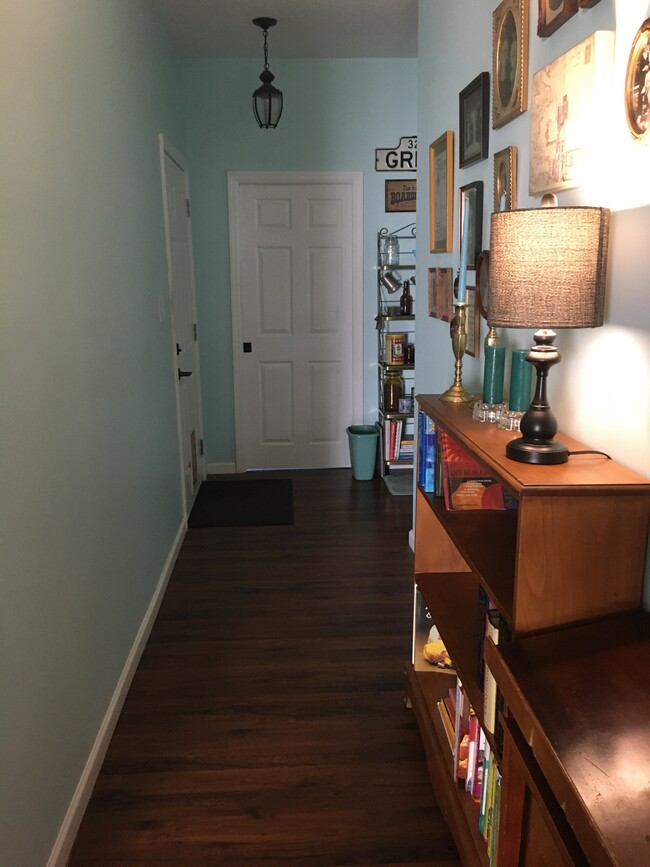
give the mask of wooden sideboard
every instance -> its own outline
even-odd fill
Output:
[[[419,408],[475,458],[515,501],[516,508],[503,510],[449,511],[441,495],[416,489],[414,582],[451,656],[466,693],[483,728],[483,690],[477,664],[482,638],[479,587],[506,622],[512,641],[497,648],[486,638],[485,656],[506,704],[500,719],[504,730],[503,743],[486,734],[502,774],[497,851],[498,867],[554,865],[650,864],[650,842],[645,860],[623,860],[622,839],[634,819],[621,820],[627,804],[647,817],[648,761],[630,762],[633,747],[643,751],[642,740],[608,757],[614,737],[633,740],[634,726],[625,733],[624,718],[637,719],[639,734],[648,734],[648,651],[640,635],[632,650],[614,639],[614,622],[634,624],[640,608],[650,515],[650,481],[600,454],[575,454],[564,465],[546,466],[522,464],[505,457],[505,445],[514,435],[471,419],[471,407],[446,403],[433,394],[417,397]],[[448,688],[449,677],[409,664],[406,674],[406,694],[419,724],[433,786],[465,864],[488,865],[489,859],[478,826],[478,805],[457,784],[450,766],[449,748],[438,707]],[[632,804],[621,788],[627,774],[636,786],[640,767],[645,767],[645,784]],[[635,682],[644,697],[639,702],[645,721],[633,709]],[[616,794],[604,784],[617,762]],[[559,434],[574,453],[589,447]],[[618,664],[608,662],[606,647],[609,635]],[[588,765],[593,768],[591,793],[584,778]],[[589,741],[588,759],[579,757],[580,744]],[[584,633],[583,654],[570,655]],[[599,765],[594,753],[599,742],[605,760]],[[611,830],[615,815],[622,832]],[[580,680],[571,693],[571,678]]]

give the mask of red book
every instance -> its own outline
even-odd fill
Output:
[[[465,448],[442,429],[438,429],[441,447],[443,492],[447,510],[504,509],[503,488]]]

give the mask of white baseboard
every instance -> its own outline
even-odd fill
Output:
[[[409,545],[412,551],[415,551],[415,531],[416,530],[412,529],[409,532]]]
[[[134,675],[152,628],[171,574],[187,530],[186,522],[184,520],[179,529],[150,603],[142,621],[91,750],[47,862],[47,867],[65,867],[94,786]]]
[[[236,465],[233,461],[232,463],[209,463],[207,466],[207,471],[209,475],[226,474],[233,474],[237,472]]]

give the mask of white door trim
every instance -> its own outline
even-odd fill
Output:
[[[170,322],[172,365],[174,380],[176,405],[180,477],[183,514],[186,524],[201,483],[206,478],[205,456],[199,454],[197,458],[199,479],[194,494],[194,499],[190,503],[186,493],[180,382],[176,373],[178,364],[176,350],[176,336],[174,330],[174,319],[172,307],[172,271],[170,241],[170,218],[167,201],[167,194],[165,157],[166,153],[183,171],[187,177],[188,166],[185,159],[164,133],[159,133],[159,144],[163,205],[168,273],[168,295]],[[201,396],[199,356],[197,351],[195,374],[199,383],[198,392],[198,417],[197,425],[199,440],[203,442],[203,416]],[[189,244],[192,293],[195,294],[194,264],[190,221],[190,233]],[[200,451],[200,444],[196,444]],[[196,305],[194,296],[193,304]]]
[[[239,248],[237,208],[240,187],[248,185],[327,184],[347,185],[351,186],[353,207],[351,244],[352,248],[353,289],[352,304],[352,355],[353,375],[352,380],[353,416],[349,423],[361,423],[363,416],[363,172],[228,172],[228,189],[230,253],[233,366],[236,462],[237,472],[243,472],[243,405],[249,397],[245,392],[245,385],[240,363],[242,342],[241,281],[237,252]]]

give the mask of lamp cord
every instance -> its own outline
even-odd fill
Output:
[[[611,460],[611,456],[603,451],[593,450],[579,450],[575,451],[568,451],[569,456],[589,454],[602,455]]]

